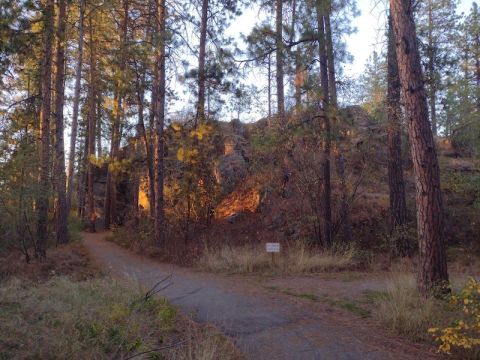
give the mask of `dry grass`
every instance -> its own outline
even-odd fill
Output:
[[[166,357],[170,359],[181,360],[224,360],[243,359],[243,357],[238,351],[230,340],[217,332],[215,328],[207,326],[201,327],[194,327],[188,326],[184,337],[188,340],[181,347],[173,348],[167,353]]]
[[[44,281],[54,276],[69,276],[77,280],[83,280],[97,276],[100,271],[91,261],[88,256],[88,251],[81,242],[76,241],[66,245],[52,248],[47,251],[47,258],[41,261],[33,258],[29,264],[26,263],[24,256],[19,250],[12,251],[6,256],[0,259],[0,283],[14,277],[35,282]]]
[[[134,354],[175,344],[181,344],[172,349],[159,350],[148,353],[148,358],[184,359],[228,359],[235,358],[236,351],[231,342],[211,329],[202,328],[185,319],[179,320],[176,310],[165,301],[156,297],[142,302],[142,293],[125,284],[116,283],[109,278],[98,278],[80,282],[76,282],[66,277],[54,277],[48,281],[40,284],[22,282],[16,278],[0,286],[0,355],[0,359],[24,359],[31,358],[54,359],[91,359],[124,358]]]
[[[331,271],[340,271],[355,268],[358,264],[355,259],[355,252],[352,248],[341,250],[320,251],[310,249],[302,242],[296,242],[282,249],[281,253],[276,255],[275,265],[273,265],[271,255],[266,252],[263,245],[248,245],[237,247],[224,246],[216,249],[212,249],[206,248],[202,256],[197,263],[197,267],[203,270],[217,272],[241,274],[250,273],[263,273],[300,274]]]
[[[447,302],[433,298],[426,298],[420,295],[416,288],[414,275],[398,274],[393,277],[387,288],[386,292],[370,294],[373,302],[372,311],[372,316],[385,326],[392,329],[414,341],[420,341],[431,340],[431,336],[427,332],[429,328],[436,327],[449,322],[454,314]]]

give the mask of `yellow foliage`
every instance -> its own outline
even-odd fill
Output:
[[[132,161],[129,159],[124,159],[120,160],[116,159],[110,159],[110,162],[108,166],[108,170],[113,173],[117,174],[128,171],[131,165]]]
[[[198,150],[196,149],[185,149],[181,147],[181,148],[178,149],[177,154],[177,158],[179,161],[192,163],[196,163],[196,158],[198,155]]]
[[[440,343],[439,348],[439,352],[449,353],[455,348],[459,349],[470,350],[480,346],[480,283],[471,277],[462,291],[457,295],[452,295],[450,301],[452,305],[461,306],[466,319],[456,321],[454,326],[447,327],[442,329],[436,328],[432,328],[428,330],[432,335],[436,341]]]
[[[89,157],[89,162],[95,166],[100,168],[109,160],[108,156],[97,157],[93,154],[92,153]]]
[[[212,131],[211,126],[210,126],[207,124],[200,124],[198,127],[190,132],[190,137],[195,138],[195,137],[199,140],[201,140]]]
[[[142,189],[140,189],[139,192],[138,201],[138,205],[145,210],[149,210],[150,209],[150,205],[147,193]]]
[[[171,128],[175,131],[177,132],[182,130],[182,128],[183,128],[181,124],[177,122],[173,122],[171,125]]]

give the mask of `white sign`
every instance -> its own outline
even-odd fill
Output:
[[[280,243],[266,243],[266,252],[269,253],[279,253],[280,251]]]

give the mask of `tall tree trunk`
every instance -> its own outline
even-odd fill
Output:
[[[276,75],[277,97],[277,113],[281,124],[283,125],[285,122],[285,111],[284,88],[284,78],[283,55],[284,50],[283,41],[283,0],[276,0],[276,31],[275,35],[276,43]]]
[[[96,227],[95,199],[94,196],[94,165],[91,158],[95,155],[96,114],[97,95],[96,86],[96,44],[94,38],[93,26],[91,16],[90,18],[89,24],[90,40],[90,75],[88,113],[87,151],[86,163],[87,175],[87,196],[88,212],[89,228],[91,232],[96,232]]]
[[[68,225],[68,220],[69,210],[67,206],[66,189],[65,157],[64,142],[64,97],[65,57],[66,0],[59,0],[58,5],[57,39],[56,52],[55,103],[55,186],[57,196],[56,203],[56,240],[57,244],[65,244],[69,242]]]
[[[79,34],[78,45],[78,56],[75,74],[75,81],[73,105],[73,113],[71,129],[70,145],[70,149],[67,174],[68,183],[67,188],[67,210],[70,211],[73,187],[73,181],[75,157],[76,153],[75,150],[77,138],[78,126],[78,118],[80,97],[81,77],[83,58],[84,28],[85,0],[80,0]]]
[[[110,161],[113,162],[117,161],[120,148],[121,138],[121,122],[123,119],[123,100],[126,84],[125,74],[127,57],[126,55],[127,47],[129,12],[129,0],[123,0],[123,11],[124,15],[120,40],[120,55],[119,78],[121,79],[116,82],[116,87],[115,116],[112,128],[112,134],[110,150]],[[116,210],[116,173],[109,167],[106,184],[105,209],[105,228],[109,229],[111,225],[117,221]]]
[[[426,294],[437,286],[443,286],[448,280],[445,246],[445,224],[444,211],[440,183],[440,173],[432,130],[428,120],[428,109],[416,36],[415,26],[413,18],[413,5],[411,0],[390,0],[391,13],[395,39],[400,81],[404,94],[406,115],[411,146],[413,166],[415,175],[419,253],[419,259],[417,285],[420,291]]]
[[[325,24],[326,46],[327,52],[329,87],[329,95],[331,104],[337,109],[337,96],[336,79],[334,62],[335,62],[334,52],[333,45],[333,38],[330,19],[331,13],[331,1],[327,0],[328,8],[326,14],[324,18]]]
[[[197,111],[195,119],[195,127],[197,127],[197,123],[205,120],[205,92],[206,74],[205,70],[206,50],[206,42],[208,15],[208,10],[209,4],[208,0],[202,0],[202,2],[200,32],[199,56],[198,61],[198,94]]]
[[[295,107],[298,111],[301,105],[301,92],[302,80],[301,58],[300,49],[297,48],[294,52],[295,71],[294,80],[294,91]],[[291,33],[290,42],[293,43],[296,37],[296,27],[297,19],[296,4],[297,6],[296,0],[292,0],[292,12]]]
[[[271,92],[272,87],[271,86],[271,54],[269,54],[268,57],[267,72],[268,70],[268,77],[267,81],[268,91],[267,98],[268,96],[268,116],[269,118],[268,123],[270,127],[272,113]]]
[[[338,140],[335,149],[335,168],[340,181],[340,190],[341,194],[340,205],[340,223],[341,235],[344,241],[351,242],[352,238],[351,222],[350,217],[350,211],[348,201],[348,192],[345,169],[346,160],[342,153],[343,148]],[[328,67],[328,77],[329,95],[330,103],[333,109],[337,110],[338,106],[335,67],[335,59],[333,45],[333,37],[330,18],[331,16],[332,8],[331,1],[327,0],[327,10],[324,18],[325,24],[326,47]]]
[[[407,220],[406,201],[405,187],[403,173],[401,143],[401,112],[400,103],[401,91],[397,59],[395,51],[395,43],[391,18],[389,15],[388,45],[387,64],[387,104],[388,126],[387,134],[389,151],[388,168],[390,212],[390,227],[392,233],[397,228],[405,225]],[[404,246],[406,245],[404,239],[399,239],[401,252],[406,256],[408,249]]]
[[[102,98],[101,89],[97,89],[97,103],[96,124],[96,147],[97,157],[100,158],[102,157],[102,120],[101,122],[102,116]]]
[[[149,117],[149,131],[146,135],[148,138],[148,143],[145,145],[149,148],[150,156],[150,164],[148,164],[149,168],[149,193],[150,215],[153,220],[155,217],[156,206],[155,195],[155,131],[155,111],[158,94],[156,78],[155,78],[158,74],[158,64],[155,60],[153,67],[154,79],[154,83],[152,87],[151,96],[150,110]]]
[[[328,67],[327,53],[325,32],[324,19],[326,12],[326,7],[325,0],[316,0],[316,10],[318,30],[319,53],[320,65],[321,95],[321,116],[319,117],[321,121],[321,127],[323,131],[322,149],[321,180],[319,183],[319,191],[321,202],[320,208],[322,223],[321,228],[322,232],[321,236],[324,246],[329,247],[332,245],[332,226],[331,203],[331,167],[330,163],[331,151],[331,126],[328,112],[329,108],[329,90]]]
[[[44,22],[44,49],[42,62],[41,91],[42,97],[40,115],[40,133],[39,152],[40,156],[39,179],[39,185],[37,203],[37,242],[36,257],[45,258],[48,235],[48,212],[50,184],[50,124],[51,102],[52,61],[52,52],[54,33],[54,0],[47,0],[43,10]]]
[[[436,105],[436,87],[435,64],[435,46],[433,35],[433,30],[434,26],[433,21],[433,15],[432,0],[429,0],[428,3],[428,65],[428,71],[429,77],[428,81],[430,86],[429,91],[430,118],[433,135],[436,136],[437,134],[437,128]]]
[[[164,188],[164,129],[165,109],[166,83],[165,75],[166,59],[165,55],[166,29],[166,11],[165,0],[156,0],[157,22],[157,30],[159,41],[157,45],[156,54],[157,73],[155,75],[155,85],[157,92],[157,97],[155,103],[155,136],[156,134],[155,149],[155,240],[158,245],[164,242]]]
[[[88,118],[85,127],[85,135],[80,148],[79,166],[79,170],[77,174],[78,203],[77,214],[83,223],[85,219],[86,187],[87,177],[87,165],[86,161],[88,148],[87,140],[88,126]]]
[[[154,158],[152,152],[152,147],[149,140],[146,129],[144,119],[144,100],[145,82],[146,70],[144,67],[141,74],[137,74],[136,84],[137,92],[137,103],[139,115],[138,118],[137,131],[137,135],[142,138],[144,145],[147,163],[147,167],[149,182],[149,186],[150,216],[154,219],[154,203],[151,202],[152,193],[154,197],[155,190],[154,185]]]
[[[475,68],[476,90],[476,95],[475,93],[476,99],[477,111],[480,112],[480,38],[479,31],[477,30],[474,41],[474,49],[473,54],[475,58]],[[477,18],[476,16],[477,22],[478,25],[478,17]],[[476,14],[478,16],[478,12]],[[477,10],[478,11],[478,8],[476,8]]]

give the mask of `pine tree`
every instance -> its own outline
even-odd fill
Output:
[[[439,100],[439,93],[443,90],[445,79],[445,74],[453,60],[452,58],[453,50],[452,46],[458,21],[456,11],[458,0],[428,0],[419,2],[415,9],[415,18],[417,24],[421,56],[425,72],[424,72],[428,97],[430,120],[434,135],[437,135],[439,125],[438,122],[437,107]]]
[[[419,258],[417,285],[421,292],[427,294],[437,287],[444,287],[448,282],[448,278],[445,247],[445,222],[442,195],[440,188],[440,173],[431,126],[428,120],[428,110],[426,94],[424,86],[420,59],[412,10],[412,0],[390,0],[390,8],[393,26],[400,81],[404,94],[406,115],[410,140],[416,187],[417,221],[418,230]]]
[[[56,66],[55,89],[55,188],[57,196],[56,201],[56,238],[57,244],[64,244],[69,242],[68,225],[68,211],[66,193],[65,157],[64,144],[64,104],[65,92],[64,88],[65,68],[66,17],[67,7],[65,0],[59,0],[58,5],[58,12],[56,52]]]
[[[388,122],[387,134],[389,151],[388,166],[389,191],[390,213],[390,224],[391,232],[400,231],[407,221],[407,213],[405,187],[403,174],[401,128],[401,114],[400,100],[401,91],[398,66],[395,50],[395,46],[392,21],[390,15],[388,21],[388,25],[387,82],[388,86],[387,93],[387,110]],[[402,255],[407,255],[407,250],[404,238],[400,238],[399,243],[400,251]]]
[[[46,251],[48,235],[48,207],[50,188],[50,125],[51,103],[52,60],[52,52],[54,36],[54,0],[47,0],[44,6],[43,11],[44,38],[43,39],[44,46],[42,63],[41,84],[41,98],[42,96],[40,115],[40,133],[39,150],[40,158],[39,181],[39,190],[37,202],[37,241],[36,256],[43,258],[46,256]]]

